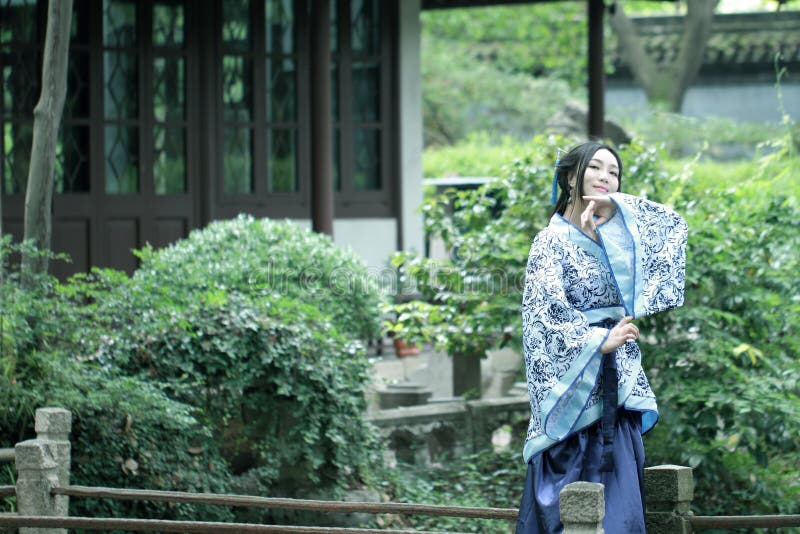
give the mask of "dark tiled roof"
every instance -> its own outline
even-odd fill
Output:
[[[800,11],[784,12],[734,14],[716,14],[711,28],[713,32],[705,52],[701,76],[728,73],[775,73],[775,55],[780,53],[780,65],[800,67]],[[669,63],[677,56],[683,28],[683,16],[645,17],[632,19],[644,41],[648,54],[660,63]],[[629,72],[618,51],[614,51],[613,60],[616,73],[611,77],[629,77]]]

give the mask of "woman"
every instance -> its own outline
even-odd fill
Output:
[[[632,319],[682,305],[683,299],[687,226],[684,220],[670,209],[650,201],[621,193],[623,163],[616,151],[607,145],[591,142],[575,147],[557,161],[553,190],[556,207],[548,226],[535,237],[529,255],[522,307],[523,347],[532,413],[523,452],[528,467],[517,530],[517,534],[562,533],[558,507],[559,492],[565,485],[578,480],[604,483],[606,507],[604,529],[607,534],[644,534],[643,464],[645,459],[641,435],[653,428],[658,418],[656,400],[641,366],[641,355],[636,340],[640,334]]]

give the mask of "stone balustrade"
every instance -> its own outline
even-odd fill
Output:
[[[370,415],[370,421],[377,426],[390,450],[402,461],[419,465],[426,465],[442,457],[482,451],[491,447],[494,433],[500,428],[511,425],[511,436],[524,436],[530,415],[530,406],[527,396],[521,397],[507,397],[472,401],[456,400],[382,410]]]
[[[69,439],[72,418],[70,411],[60,408],[41,408],[36,410],[35,421],[36,439],[28,440],[15,444],[15,458],[17,474],[16,489],[17,514],[24,516],[68,516],[69,497],[62,495],[52,495],[50,489],[69,485],[71,447]],[[23,527],[19,529],[20,534],[66,534],[68,529],[58,528],[37,528]]]

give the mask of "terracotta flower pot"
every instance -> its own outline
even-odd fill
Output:
[[[417,346],[412,344],[410,345],[406,343],[400,339],[394,337],[393,342],[396,356],[398,357],[415,356],[420,354],[420,350]]]

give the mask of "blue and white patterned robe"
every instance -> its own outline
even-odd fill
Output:
[[[547,227],[536,236],[530,250],[522,306],[523,348],[532,413],[523,453],[525,461],[573,433],[600,419],[602,410],[601,353],[599,349],[608,335],[610,327],[627,314],[636,318],[679,306],[683,303],[687,225],[677,213],[657,203],[622,193],[610,194],[617,208],[613,216],[596,228],[600,243],[594,241],[560,215],[555,214]],[[616,350],[619,406],[642,412],[642,433],[649,431],[658,420],[656,400],[641,365],[641,353],[636,343],[630,342]]]

